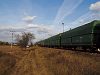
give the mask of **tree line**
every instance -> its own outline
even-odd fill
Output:
[[[0,45],[9,45],[9,43],[7,42],[0,41]]]
[[[34,34],[33,34],[29,32],[25,32],[19,35],[16,35],[15,39],[16,37],[16,45],[22,47],[22,48],[26,48],[28,46],[32,46],[33,45],[32,40],[36,38],[35,37]],[[12,44],[11,43],[0,41],[0,45],[10,45]],[[13,46],[15,44],[13,43],[12,43]]]
[[[32,39],[36,39],[35,38],[34,34],[33,34],[29,32],[26,33],[27,32],[22,33],[21,35],[17,35],[16,37],[17,45],[23,48],[26,48],[28,46],[32,46],[33,45],[32,40]]]

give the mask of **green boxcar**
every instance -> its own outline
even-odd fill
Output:
[[[50,47],[56,47],[60,46],[60,35],[58,35],[60,34],[56,35],[45,40],[43,41],[45,41],[45,45],[48,45]],[[47,40],[47,41],[46,42],[46,40]]]
[[[53,36],[47,39],[43,40],[39,42],[37,43],[43,45],[41,46],[54,47],[60,47],[61,43],[61,34],[59,34],[54,36]]]
[[[39,43],[44,46],[51,47],[81,47],[79,46],[83,47],[90,48],[96,47],[94,48],[100,48],[100,21],[96,20],[94,21],[93,21],[89,23],[78,27],[73,29],[60,34],[54,36],[44,40],[40,41]]]
[[[96,21],[98,22],[95,22],[95,24],[93,28],[93,34],[94,32],[93,37],[93,44],[97,46],[96,47],[100,49],[100,21]]]
[[[99,44],[100,40],[100,21],[95,21],[97,20],[93,21],[92,22],[81,26],[71,30],[63,33],[61,37],[61,45],[64,47],[71,46],[75,47],[76,46],[88,47],[95,46],[97,43],[97,39],[99,42],[98,43],[99,47],[100,45],[99,46],[100,42]]]

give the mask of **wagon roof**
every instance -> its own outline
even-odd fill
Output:
[[[100,24],[100,20],[95,20],[91,22],[86,24],[73,29],[65,32],[61,34],[63,35],[67,35],[69,37],[79,35],[92,33],[92,31],[98,23],[99,24]]]

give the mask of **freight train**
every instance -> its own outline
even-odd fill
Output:
[[[64,48],[75,49],[79,48],[83,50],[85,50],[96,51],[96,50],[100,51],[100,22],[99,20],[95,20],[89,23],[78,27],[62,33],[56,35],[41,41],[37,42],[36,44],[40,46],[49,47]]]

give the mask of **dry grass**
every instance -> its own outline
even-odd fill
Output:
[[[83,52],[68,51],[56,49],[55,50],[53,49],[45,48],[41,48],[37,50],[36,51],[37,58],[45,67],[46,68],[47,68],[49,72],[51,72],[52,75],[100,75],[100,70],[99,72],[100,68],[100,62],[99,58],[100,60],[100,55],[98,54],[85,53]]]
[[[19,47],[13,46],[12,50],[10,46],[0,46],[0,75],[10,75],[13,70],[16,63],[17,62],[19,62],[22,58],[22,57],[26,55],[26,52],[22,51]]]
[[[19,49],[21,48],[15,47],[12,49],[11,49],[7,47],[5,47],[5,49],[3,47],[1,48],[4,49],[4,51],[2,52],[5,52],[11,55],[12,56],[14,56],[16,60],[17,61],[15,67],[14,65],[13,70],[12,72],[8,74],[6,73],[8,75],[100,75],[100,59],[99,61],[100,57],[100,54],[94,53],[88,53],[75,51],[65,50],[56,49],[48,48],[34,47],[30,49],[24,50]],[[2,53],[0,53],[0,57],[2,54]],[[1,52],[2,50],[0,48],[0,50]],[[6,61],[8,59],[7,57]],[[6,49],[8,48],[9,50]]]
[[[0,52],[0,75],[8,75],[8,72],[9,74],[11,70],[9,69],[13,68],[14,64],[15,66],[16,61],[12,55],[11,57],[11,55]]]

